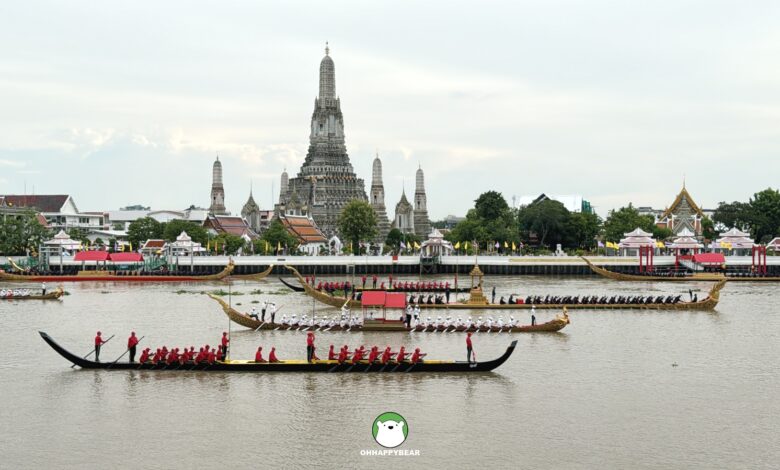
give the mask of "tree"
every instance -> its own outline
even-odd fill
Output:
[[[298,239],[289,233],[280,220],[276,218],[271,223],[264,233],[261,239],[254,241],[255,253],[277,253],[277,247],[287,248],[289,252],[294,252],[297,248],[298,244]]]
[[[207,245],[208,239],[208,233],[201,225],[190,221],[182,220],[173,220],[163,225],[163,238],[170,242],[175,241],[178,236],[183,232],[185,232],[191,237],[194,242],[202,244],[203,246]]]
[[[594,248],[596,241],[596,236],[600,233],[602,224],[601,218],[596,213],[588,213],[576,212],[569,215],[569,219],[566,225],[566,235],[564,238],[564,245],[571,248],[576,248],[589,249]]]
[[[527,232],[536,234],[540,245],[546,246],[548,244],[561,243],[568,225],[570,214],[563,204],[557,201],[547,199],[530,205],[519,211],[518,216],[520,227]]]
[[[632,231],[638,227],[645,231],[652,233],[655,226],[654,218],[650,215],[640,215],[636,209],[630,203],[627,207],[623,207],[617,210],[611,210],[604,224],[605,239],[609,241],[618,241],[622,238],[624,234]]]
[[[475,207],[467,212],[466,219],[458,223],[448,235],[447,239],[453,242],[476,242],[483,246],[498,242],[502,247],[505,242],[510,244],[519,241],[519,236],[517,220],[502,195],[495,191],[489,191],[480,195],[475,201]]]
[[[345,241],[349,241],[352,245],[354,250],[360,246],[360,242],[374,240],[378,234],[376,213],[369,203],[361,200],[356,199],[351,201],[345,206],[340,215],[338,221],[338,228]]]
[[[395,248],[399,248],[401,243],[404,239],[404,235],[398,228],[394,228],[389,231],[385,241],[385,244],[391,247]]]
[[[491,220],[500,218],[509,213],[509,207],[502,194],[495,191],[487,191],[489,192],[482,193],[475,202],[475,209],[477,217],[484,220]]]
[[[221,233],[211,242],[220,247],[220,252],[226,251],[228,255],[235,255],[245,245],[245,241],[243,237],[226,233]]]
[[[742,202],[734,201],[730,203],[720,202],[718,205],[713,216],[713,221],[722,228],[729,229],[734,227],[745,228],[748,223],[750,208],[748,204]]]
[[[112,225],[112,229],[116,231],[121,231],[125,230],[125,226],[124,223],[120,222],[116,222]]]
[[[128,227],[127,233],[128,239],[134,247],[139,247],[146,241],[150,239],[158,239],[163,238],[165,225],[150,217],[144,217],[131,222]]]
[[[71,239],[78,241],[85,245],[89,243],[88,236],[87,238],[88,232],[86,229],[75,227],[68,230],[67,232]]]
[[[758,242],[766,243],[774,237],[780,228],[780,192],[772,188],[768,188],[760,192],[755,193],[749,201],[748,223],[752,237]]]
[[[39,222],[35,212],[31,211],[26,211],[18,216],[0,216],[0,253],[7,256],[24,255],[31,253],[36,253],[43,242],[51,235],[49,230]]]
[[[715,229],[713,220],[706,216],[704,216],[701,221],[702,230],[702,234],[705,240],[714,240],[718,236],[718,232]]]

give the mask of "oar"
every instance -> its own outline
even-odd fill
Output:
[[[266,323],[264,320],[254,331],[256,332],[260,330],[258,329],[261,329],[264,324],[266,324]]]
[[[87,359],[90,355],[91,356],[95,351],[94,347],[93,350],[88,353],[87,355],[83,356],[83,359]],[[113,335],[110,337],[105,341],[101,344],[105,344],[112,339],[115,335]],[[70,367],[72,368],[76,366],[76,364],[74,364]]]
[[[111,363],[108,367],[109,368],[118,362],[122,357],[129,352],[130,348],[127,348],[123,354],[119,356],[116,360]],[[140,337],[137,344],[139,344],[141,341],[145,336]]]

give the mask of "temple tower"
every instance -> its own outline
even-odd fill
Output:
[[[382,173],[382,164],[377,152],[377,154],[373,162],[372,173],[372,181],[370,195],[370,203],[377,215],[378,229],[378,242],[383,244],[390,230],[390,224],[387,215],[385,203],[385,198]]]
[[[412,205],[406,197],[404,189],[401,198],[396,205],[395,212],[395,216],[393,224],[393,228],[398,228],[403,234],[415,234],[415,225],[414,210]]]
[[[224,203],[224,190],[222,180],[222,165],[217,155],[216,160],[213,165],[211,194],[209,212],[214,215],[228,215]]]
[[[427,198],[424,183],[424,174],[422,169],[419,166],[416,175],[416,182],[414,214],[414,233],[422,239],[426,239],[431,230],[430,222],[427,210]]]
[[[253,189],[250,183],[250,194],[248,199],[241,211],[241,216],[246,219],[247,223],[251,229],[258,233],[261,231],[261,221],[260,208],[253,198]]]
[[[325,55],[320,63],[319,80],[319,93],[315,101],[310,127],[310,143],[306,158],[297,175],[290,179],[285,189],[284,181],[277,212],[285,212],[285,205],[291,201],[291,194],[296,193],[301,208],[309,214],[327,237],[335,235],[337,231],[337,221],[343,207],[354,199],[367,200],[364,182],[355,175],[347,153],[345,142],[343,116],[335,89],[335,66],[326,44]]]
[[[279,201],[279,205],[287,203],[286,197],[288,196],[289,180],[288,174],[285,169],[281,175],[280,190]]]

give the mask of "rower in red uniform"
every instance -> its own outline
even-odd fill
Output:
[[[129,361],[131,363],[135,362],[136,347],[139,342],[139,340],[136,336],[135,332],[133,331],[128,339]]]
[[[466,340],[467,352],[467,360],[470,364],[472,362],[472,358],[473,348],[472,341],[471,339],[472,333],[468,332]]]
[[[145,348],[142,352],[138,362],[141,364],[145,363],[149,360],[149,356],[150,348]]]
[[[344,363],[347,360],[348,356],[348,349],[346,345],[345,345],[340,349],[339,354],[337,359],[339,363],[340,364]]]
[[[269,357],[269,362],[274,363],[280,362],[279,361],[275,352],[275,347],[272,347]]]
[[[328,360],[335,360],[337,359],[337,355],[335,353],[333,344],[331,344],[329,348],[328,356]]]
[[[373,346],[370,351],[368,357],[368,363],[372,363],[376,360],[379,355],[378,348],[377,346]]]
[[[227,358],[229,339],[227,335],[227,332],[223,332],[223,334],[221,340],[221,355],[223,358]]]
[[[359,348],[357,348],[353,354],[352,363],[355,364],[364,358],[365,348],[362,344]]]
[[[393,355],[390,346],[387,346],[383,353],[382,352],[381,361],[382,364],[386,364],[389,362]]]
[[[414,365],[415,364],[419,362],[423,362],[423,358],[426,354],[420,352],[420,348],[416,348],[414,352],[411,357],[411,361]]]
[[[263,363],[266,362],[263,357],[262,354],[262,347],[260,346],[257,351],[255,357],[255,362],[259,363]]]
[[[403,346],[401,346],[398,353],[396,357],[396,362],[403,362],[407,354],[405,351],[405,347]]]
[[[96,336],[94,340],[95,352],[95,360],[96,362],[100,362],[99,356],[101,347],[106,341],[104,341],[99,330],[97,332]]]
[[[223,361],[224,355],[223,357],[222,348],[218,348],[216,353],[216,357],[215,357],[217,361]]]
[[[161,359],[162,354],[160,348],[157,348],[155,354],[153,355],[152,362],[155,366]]]
[[[207,354],[206,355],[206,359],[209,364],[213,364],[216,360],[217,359],[214,348],[210,348]]]

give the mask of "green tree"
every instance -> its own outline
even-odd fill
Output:
[[[240,236],[235,235],[226,233],[222,233],[212,240],[212,244],[217,243],[221,251],[226,250],[228,255],[233,255],[237,254],[240,249],[245,245],[245,240]]]
[[[624,234],[632,231],[638,227],[645,231],[652,233],[655,226],[654,219],[651,215],[640,215],[636,208],[635,209],[630,203],[627,207],[623,207],[617,210],[611,210],[604,224],[604,231],[606,240],[616,242],[623,238]]]
[[[780,192],[772,188],[768,188],[755,194],[749,201],[749,216],[748,224],[752,237],[758,242],[765,243],[769,241],[777,234],[780,227]]]
[[[530,205],[519,211],[518,216],[520,227],[529,234],[532,233],[536,234],[540,245],[545,246],[562,242],[567,228],[569,228],[569,223],[570,213],[561,202],[547,199]]]
[[[566,247],[573,248],[591,249],[595,247],[596,243],[596,236],[600,233],[602,225],[602,220],[596,213],[588,213],[576,212],[570,213],[566,228],[566,235],[564,238]]]
[[[654,239],[661,241],[665,240],[673,236],[673,232],[671,229],[664,227],[659,227],[656,225],[654,223],[651,232]]]
[[[750,218],[750,208],[749,204],[736,201],[730,202],[732,203],[721,202],[718,205],[713,216],[713,221],[723,228],[728,229],[735,227],[743,228],[747,226]]]
[[[399,248],[401,243],[404,239],[404,235],[398,228],[394,228],[389,231],[385,241],[385,244],[391,247],[395,248]]]
[[[714,240],[718,236],[718,232],[715,229],[713,220],[706,216],[704,216],[701,221],[702,229],[702,233],[703,237],[707,240]]]
[[[150,217],[144,217],[136,220],[129,224],[127,232],[129,241],[131,242],[134,247],[139,247],[146,241],[150,239],[159,239],[163,238],[165,225]]]
[[[283,249],[287,246],[288,252],[296,252],[299,243],[297,238],[289,233],[280,220],[276,217],[270,224],[263,234],[262,238],[254,241],[255,253],[261,254],[270,253],[277,253],[277,246]]]
[[[0,254],[10,256],[17,256],[37,252],[41,244],[51,236],[50,231],[39,222],[35,212],[31,211],[26,211],[22,214],[17,216],[6,215],[0,217]]]
[[[352,244],[353,250],[357,250],[361,241],[367,241],[374,240],[378,234],[376,213],[369,203],[365,201],[355,199],[351,201],[345,206],[340,215],[338,221],[338,228],[345,242],[350,241],[346,245]]]
[[[173,220],[163,225],[163,238],[168,241],[175,241],[178,236],[183,232],[185,232],[191,237],[194,242],[200,243],[205,247],[207,244],[209,238],[206,229],[199,224],[190,221],[180,220]]]
[[[447,239],[453,242],[477,242],[483,247],[498,242],[502,247],[505,241],[510,244],[519,241],[519,236],[517,220],[502,195],[495,191],[489,191],[480,195],[475,201],[475,207],[467,212],[465,220],[457,224],[447,236]]]

